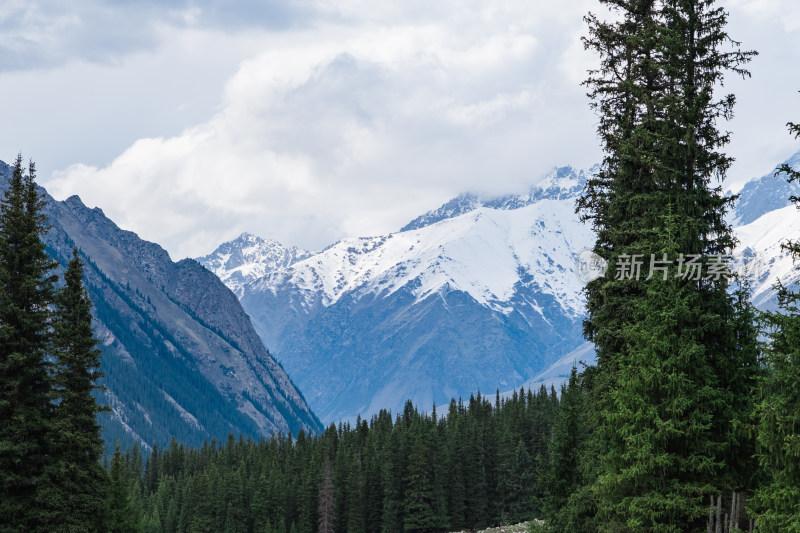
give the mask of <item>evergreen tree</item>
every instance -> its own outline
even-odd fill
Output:
[[[129,481],[126,476],[124,459],[118,444],[112,458],[110,469],[110,481],[108,495],[108,506],[110,514],[108,531],[115,533],[132,533],[137,531],[136,512],[132,505],[131,492]]]
[[[533,494],[535,485],[533,462],[524,442],[520,438],[513,453],[510,481],[507,494],[508,510],[507,521],[512,524],[533,518],[533,507],[534,501]]]
[[[84,529],[98,532],[105,529],[104,523],[107,486],[107,475],[100,462],[104,446],[96,416],[101,410],[92,394],[96,380],[103,375],[98,371],[100,354],[92,330],[91,303],[82,282],[82,265],[76,248],[65,274],[65,287],[57,292],[53,332],[53,350],[55,357],[52,392],[56,401],[54,420],[50,438],[54,462],[47,469],[47,482],[38,499],[40,508],[50,510],[50,521],[54,530],[70,531]]]
[[[359,451],[356,449],[350,451],[350,455],[346,472],[344,484],[347,505],[346,510],[346,523],[348,531],[354,533],[362,533],[366,531],[365,516],[365,500],[363,470],[363,462]]]
[[[425,429],[421,427],[424,423],[420,420],[412,428],[414,434],[410,449],[408,468],[405,481],[407,487],[403,503],[404,517],[404,532],[429,532],[442,531],[446,526],[446,516],[441,515],[444,509],[444,502],[438,497],[434,482],[434,473],[435,469],[433,445]]]
[[[514,449],[512,445],[513,440],[510,433],[506,427],[501,436],[498,449],[498,466],[497,485],[496,492],[500,505],[498,513],[500,523],[504,525],[508,523],[510,510],[509,509],[511,503],[514,481],[515,468],[514,461]]]
[[[762,381],[760,401],[757,406],[759,458],[767,473],[767,482],[757,491],[754,503],[758,530],[767,533],[800,532],[800,306],[800,294],[779,283],[777,285],[780,312],[765,313],[764,319],[769,327],[769,346],[767,352],[767,372]],[[777,173],[786,173],[790,182],[800,180],[800,173],[784,164]],[[792,253],[795,259],[800,258],[800,241],[790,241],[782,246]],[[800,125],[789,123],[790,129],[796,136],[800,135]],[[792,196],[792,200],[800,209],[800,199]]]
[[[742,66],[753,54],[739,51],[724,31],[727,14],[711,0],[600,0],[618,15],[612,23],[589,16],[590,35],[584,42],[601,55],[601,66],[586,82],[601,122],[598,129],[607,156],[598,175],[590,180],[578,206],[585,220],[591,220],[598,235],[595,252],[609,261],[607,274],[587,285],[588,316],[584,332],[597,348],[597,366],[591,394],[594,445],[600,454],[594,483],[601,529],[611,531],[690,531],[705,529],[705,496],[725,490],[743,491],[748,481],[738,464],[748,463],[751,446],[739,443],[738,422],[744,407],[735,400],[750,393],[756,352],[743,349],[734,329],[737,314],[726,276],[707,276],[711,262],[731,251],[734,241],[724,217],[730,203],[710,181],[723,177],[732,160],[718,151],[729,139],[717,129],[717,121],[732,116],[733,95],[715,99],[714,93],[727,71],[745,75]],[[700,269],[690,271],[685,259],[692,257]],[[664,267],[650,276],[647,267]]]
[[[382,531],[389,533],[398,533],[403,531],[403,498],[405,489],[404,476],[407,459],[406,453],[407,451],[405,429],[399,420],[393,430],[387,443],[387,450],[383,473],[384,499],[381,526]]]
[[[447,477],[447,508],[451,526],[455,529],[462,529],[467,527],[467,483],[465,471],[466,443],[463,407],[453,399],[450,404],[446,421],[445,454],[445,470]]]
[[[380,529],[383,500],[382,465],[385,455],[384,450],[387,436],[386,430],[391,428],[391,419],[383,416],[385,412],[373,418],[368,436],[364,460],[365,464],[365,526],[367,531],[379,531]]]
[[[715,408],[723,398],[706,348],[700,341],[700,323],[692,311],[701,305],[700,294],[671,276],[666,280],[659,279],[647,286],[647,293],[635,315],[636,320],[627,330],[629,350],[622,359],[624,377],[610,394],[615,409],[605,417],[616,428],[624,447],[606,455],[608,470],[599,478],[606,512],[603,517],[610,530],[690,531],[705,525],[706,512],[704,495],[716,492],[713,483],[723,470],[724,442],[712,433]],[[675,257],[672,249],[667,257]]]
[[[581,485],[581,473],[578,467],[585,446],[586,432],[585,409],[586,411],[585,393],[575,367],[573,367],[568,384],[562,387],[560,403],[553,428],[553,437],[550,443],[549,460],[540,482],[544,487],[544,500],[542,504],[543,515],[560,530],[569,530],[569,520],[564,514],[564,510],[569,508],[568,503],[570,497]]]
[[[51,274],[54,264],[47,255],[41,237],[46,230],[43,202],[35,186],[35,166],[31,162],[26,175],[23,170],[22,158],[18,155],[9,185],[0,204],[0,384],[0,513],[0,523],[6,531],[43,531],[48,529],[47,518],[36,504],[37,491],[44,488],[44,473],[52,457],[48,439],[52,425],[51,387],[46,356],[49,349],[51,304],[53,297],[55,276]]]

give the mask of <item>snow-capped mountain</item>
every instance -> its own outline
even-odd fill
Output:
[[[483,201],[467,195],[417,219],[399,232],[386,236],[346,239],[308,257],[285,266],[258,265],[268,273],[251,283],[235,286],[227,269],[207,259],[236,255],[237,242],[227,243],[202,261],[238,293],[258,332],[296,381],[317,414],[325,421],[371,414],[384,407],[398,411],[409,397],[423,407],[481,390],[488,391],[522,383],[583,342],[580,336],[583,282],[574,271],[578,252],[592,245],[592,232],[574,215],[574,198],[585,182],[587,174],[567,167],[555,171],[541,183],[524,194]],[[256,270],[255,266],[238,265],[234,268]]]
[[[557,200],[564,199],[573,200],[581,192],[589,176],[597,171],[597,165],[588,170],[576,170],[568,166],[555,169],[541,180],[537,185],[531,187],[526,193],[519,195],[507,195],[496,198],[481,201],[476,195],[468,193],[462,194],[446,203],[439,208],[416,218],[400,230],[402,232],[423,227],[442,220],[453,218],[472,211],[480,207],[505,210],[515,209],[527,206],[542,200]]]
[[[268,273],[279,269],[288,267],[298,261],[310,256],[311,252],[293,247],[289,248],[285,247],[275,240],[266,240],[249,233],[242,233],[239,237],[220,246],[212,254],[196,259],[218,276],[238,297],[242,296],[242,287],[246,284],[262,277]]]
[[[397,412],[408,398],[421,406],[447,403],[451,397],[518,388],[521,384],[552,383],[567,376],[575,358],[591,361],[594,353],[581,337],[581,323],[584,315],[583,280],[575,272],[578,253],[594,244],[594,234],[575,215],[575,200],[595,168],[583,172],[565,167],[557,169],[523,194],[490,199],[464,194],[417,218],[396,233],[384,236],[345,239],[318,253],[284,263],[236,264],[235,268],[266,274],[237,286],[224,263],[211,263],[208,258],[236,255],[239,238],[201,260],[237,292],[258,333],[295,380],[312,407],[324,422],[367,416],[384,407]],[[761,308],[774,308],[773,284],[779,275],[786,283],[798,279],[798,269],[779,245],[787,238],[800,237],[800,214],[789,204],[788,195],[800,193],[799,187],[772,172],[742,188],[740,202],[731,215],[740,244],[736,253],[744,256],[758,269],[751,283],[755,301]],[[800,152],[787,161],[793,165],[800,164]]]
[[[346,294],[358,299],[368,296],[387,297],[404,288],[419,302],[444,290],[464,292],[481,305],[506,314],[514,310],[542,314],[541,306],[536,299],[526,302],[528,309],[513,305],[512,301],[524,284],[552,299],[570,315],[580,316],[582,303],[578,295],[582,281],[570,274],[576,252],[592,244],[590,234],[573,216],[564,217],[563,201],[547,199],[515,209],[498,209],[479,207],[467,213],[420,228],[378,237],[344,239],[319,254],[267,275],[246,286],[245,292],[274,291],[276,287],[291,285],[304,297],[304,306],[312,306],[318,302],[325,306],[332,306]]]
[[[773,287],[778,280],[787,285],[796,284],[800,278],[800,267],[782,246],[787,240],[800,240],[800,212],[790,200],[791,196],[800,196],[800,182],[787,182],[785,174],[775,174],[782,164],[760,178],[754,179],[747,183],[739,193],[739,198],[730,218],[739,243],[736,252],[750,263],[748,279],[754,304],[762,310],[774,310],[778,307]],[[783,162],[794,169],[800,169],[800,151]]]
[[[800,183],[796,182],[788,183],[783,175],[774,175],[781,165],[777,165],[774,169],[760,178],[749,181],[739,192],[739,198],[732,213],[731,221],[734,226],[740,226],[747,225],[755,221],[763,215],[790,205],[790,196],[800,196]],[[783,163],[796,170],[800,170],[800,152],[797,152]]]
[[[787,251],[780,246],[789,239],[796,240],[800,239],[800,211],[794,206],[788,206],[766,213],[749,224],[736,228],[736,234],[744,255],[750,257],[753,264],[752,276],[750,278],[753,303],[762,310],[776,310],[777,302],[774,291],[774,285],[778,279],[786,285],[796,284],[800,278],[800,267]]]

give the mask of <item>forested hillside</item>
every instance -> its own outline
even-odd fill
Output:
[[[230,432],[265,437],[279,431],[320,430],[322,426],[281,366],[273,359],[260,340],[235,296],[214,276],[191,259],[174,263],[164,249],[120,228],[99,209],[89,209],[75,195],[60,203],[38,188],[44,199],[42,211],[47,218],[48,229],[41,236],[49,256],[57,262],[56,273],[63,273],[76,246],[85,265],[84,274],[93,309],[95,334],[100,342],[104,390],[98,392],[99,401],[112,409],[100,415],[108,454],[119,440],[127,449],[135,442],[147,448],[154,443],[167,444],[173,435],[185,443],[199,446],[204,439],[223,438]],[[0,191],[6,190],[13,168],[0,161]]]
[[[540,516],[546,508],[554,509],[569,491],[575,477],[574,460],[582,438],[574,429],[580,425],[582,395],[580,383],[574,377],[568,390],[557,395],[555,390],[520,391],[507,400],[478,395],[465,402],[453,400],[446,413],[422,413],[410,403],[396,417],[384,410],[367,421],[329,426],[321,435],[282,436],[261,442],[231,438],[225,443],[211,442],[196,450],[173,441],[168,449],[155,451],[143,466],[139,450],[115,454],[111,466],[116,492],[125,504],[126,521],[142,525],[144,531],[308,532],[317,531],[438,531],[479,528],[500,523],[514,523]]]

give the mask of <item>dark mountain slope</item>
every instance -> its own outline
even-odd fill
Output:
[[[109,448],[115,441],[166,444],[173,435],[186,444],[200,444],[205,440],[225,438],[229,433],[260,437],[279,432],[320,431],[321,425],[280,365],[267,352],[234,294],[218,278],[193,260],[172,261],[166,251],[154,243],[141,240],[132,232],[121,230],[98,209],[89,209],[75,196],[59,203],[48,196],[45,211],[52,227],[44,239],[52,256],[65,265],[73,247],[78,246],[86,263],[86,285],[95,304],[95,332],[102,345],[105,392],[99,398],[113,409],[102,421]],[[0,188],[4,188],[10,167],[0,162]]]

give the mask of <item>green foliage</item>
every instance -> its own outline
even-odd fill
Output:
[[[584,44],[598,53],[602,64],[586,80],[599,120],[598,132],[607,155],[599,174],[590,180],[578,206],[585,220],[591,220],[598,236],[594,251],[609,261],[607,274],[587,285],[588,317],[583,330],[597,350],[597,368],[592,374],[588,417],[592,437],[584,454],[584,482],[569,496],[560,516],[574,519],[592,513],[601,531],[704,531],[708,494],[752,489],[753,462],[752,413],[749,403],[758,372],[758,351],[749,302],[730,295],[727,278],[706,277],[711,256],[729,253],[735,241],[724,217],[733,199],[724,197],[711,181],[723,178],[732,160],[719,150],[728,142],[728,134],[717,129],[717,121],[731,117],[734,96],[714,96],[726,73],[748,75],[742,67],[754,53],[741,52],[725,32],[727,14],[711,0],[600,0],[615,13],[611,23],[588,15],[589,33]],[[698,279],[679,273],[680,254],[699,256],[703,274]],[[623,256],[645,258],[641,276],[619,276]],[[647,278],[650,257],[671,262],[671,268]]]
[[[112,458],[109,472],[110,476],[108,492],[109,528],[110,533],[135,533],[138,529],[138,523],[134,498],[135,490],[130,469],[129,470],[118,444]],[[129,457],[127,463],[133,462]]]
[[[577,374],[577,368],[573,368],[568,383],[562,387],[560,405],[553,426],[553,438],[550,442],[549,453],[549,460],[544,470],[542,482],[544,495],[543,502],[543,513],[547,520],[555,529],[563,531],[577,531],[575,517],[569,517],[568,513],[575,510],[575,505],[569,505],[569,501],[584,482],[579,466],[586,451],[586,442],[588,438],[588,424],[586,420],[587,391],[583,377]]]
[[[53,419],[49,439],[53,461],[46,469],[46,490],[39,491],[38,506],[49,511],[49,518],[54,530],[69,531],[85,529],[100,531],[105,527],[105,506],[108,479],[100,462],[104,448],[96,416],[101,410],[91,392],[98,387],[94,383],[103,375],[98,372],[100,351],[95,348],[96,342],[92,331],[91,303],[82,283],[82,265],[76,248],[64,276],[65,286],[56,293],[52,340],[54,358],[52,376],[52,393],[54,397]]]
[[[522,391],[505,400],[496,399],[494,405],[481,396],[472,397],[467,405],[453,400],[446,418],[420,413],[410,402],[396,420],[385,410],[366,421],[331,426],[321,435],[278,436],[260,441],[229,438],[223,446],[213,442],[200,448],[185,447],[174,440],[165,450],[156,446],[142,469],[140,453],[114,454],[111,466],[111,511],[118,531],[129,530],[133,522],[139,531],[318,531],[442,531],[520,521],[540,514],[535,494],[545,494],[540,465],[550,464],[550,450],[559,448],[551,429],[563,403],[554,393],[543,388],[536,394]]]
[[[0,384],[0,523],[13,525],[11,530],[28,531],[37,530],[49,521],[46,512],[40,512],[35,504],[45,470],[50,464],[49,438],[53,419],[50,373],[48,360],[51,311],[49,305],[53,299],[55,278],[52,274],[53,265],[39,236],[46,230],[44,217],[41,212],[42,204],[34,182],[35,168],[32,162],[26,175],[23,170],[22,157],[18,156],[8,188],[0,204]]]
[[[0,499],[0,523],[4,531],[105,531],[107,474],[100,464],[103,447],[96,416],[100,410],[92,395],[98,377],[99,356],[91,326],[91,304],[82,283],[82,268],[76,249],[65,274],[65,287],[55,291],[56,276],[53,272],[58,264],[51,260],[40,237],[48,230],[43,212],[44,202],[35,183],[35,166],[30,162],[27,174],[23,171],[21,155],[17,159],[8,188],[0,204],[0,384]]]
[[[553,529],[546,524],[548,523],[537,521],[530,521],[527,525],[526,531],[529,533],[550,533]]]
[[[799,294],[778,282],[777,287],[780,312],[765,313],[764,319],[768,327],[769,346],[766,352],[767,372],[761,382],[761,395],[757,404],[759,459],[768,479],[756,493],[753,503],[758,530],[766,533],[779,532],[800,532],[800,321]],[[789,181],[800,180],[800,173],[785,164],[778,172],[787,174]],[[800,257],[800,243],[791,240],[784,245],[796,258]],[[790,131],[800,136],[800,125],[790,124]],[[791,198],[796,203],[800,209],[800,198]]]

